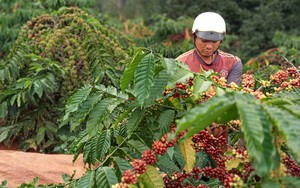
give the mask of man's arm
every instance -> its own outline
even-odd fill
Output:
[[[236,84],[240,86],[241,79],[243,66],[241,61],[238,61],[233,67],[227,78],[227,84],[230,84],[231,82],[235,82]]]

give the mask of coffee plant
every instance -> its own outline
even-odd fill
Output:
[[[57,10],[61,7],[66,6],[66,7],[75,6],[82,8],[92,7],[93,1],[89,0],[61,0],[57,1],[47,0],[31,0],[27,1],[17,0],[0,0],[0,11],[1,9],[0,18],[0,22],[1,26],[0,31],[0,59],[4,58],[9,52],[13,44],[17,38],[20,31],[21,26],[28,21],[33,17],[36,17],[42,14],[49,13],[52,11]]]
[[[63,124],[69,124],[75,132],[78,128],[82,130],[71,145],[71,151],[75,154],[74,161],[83,152],[83,160],[90,167],[81,178],[67,183],[71,187],[220,187],[264,187],[268,185],[290,187],[299,187],[300,170],[299,165],[300,159],[299,126],[299,84],[300,78],[297,69],[292,70],[294,74],[289,74],[292,69],[285,70],[280,69],[269,77],[269,85],[265,85],[261,80],[256,80],[253,74],[247,73],[243,74],[240,87],[233,83],[226,85],[226,79],[211,71],[201,73],[191,73],[186,65],[173,59],[166,58],[148,49],[138,48],[135,52],[125,69],[120,80],[120,90],[113,86],[97,85],[93,86],[87,85],[77,90],[68,101],[62,120]],[[270,90],[256,89],[269,86]],[[282,82],[287,82],[289,87],[282,86]]]
[[[74,135],[70,133],[71,128],[59,126],[59,117],[69,97],[75,89],[87,84],[102,84],[106,86],[112,86],[119,87],[119,79],[126,60],[129,56],[131,43],[122,33],[107,25],[103,24],[83,10],[76,7],[64,7],[50,14],[44,14],[29,21],[22,27],[19,35],[6,61],[0,65],[0,79],[1,83],[0,88],[0,111],[1,117],[0,140],[9,145],[14,139],[18,140],[24,150],[31,149],[38,150],[42,150],[62,144],[62,148],[57,148],[57,150],[63,149]]]

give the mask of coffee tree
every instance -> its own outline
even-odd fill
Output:
[[[41,150],[53,147],[63,143],[62,148],[56,148],[60,152],[71,139],[70,129],[66,127],[59,127],[58,119],[61,114],[62,110],[73,90],[80,87],[85,84],[90,84],[101,83],[107,86],[113,86],[118,87],[118,84],[124,64],[130,53],[130,42],[123,34],[116,30],[103,24],[83,10],[75,7],[64,7],[50,14],[44,14],[29,21],[22,27],[19,35],[5,63],[0,65],[1,84],[0,101],[1,108],[0,112],[3,124],[0,130],[0,141],[9,144],[15,139],[18,139],[17,143],[20,143],[24,150],[30,149]]]
[[[93,1],[87,0],[62,0],[58,1],[42,0],[32,0],[28,1],[16,0],[0,0],[0,11],[1,9],[0,18],[0,22],[1,26],[0,31],[0,59],[5,58],[17,38],[20,31],[21,26],[28,21],[33,17],[36,17],[42,14],[49,13],[52,11],[57,10],[61,7],[65,6],[69,7],[70,6],[75,6],[79,7],[84,8],[90,7],[93,3]]]
[[[220,186],[229,187],[264,186],[269,185],[295,187],[299,185],[300,169],[298,165],[300,157],[299,138],[299,129],[297,125],[299,121],[299,74],[296,69],[283,71],[279,68],[277,72],[270,76],[270,85],[265,85],[249,73],[244,73],[240,88],[235,84],[226,85],[226,80],[213,72],[191,73],[185,65],[172,59],[165,58],[146,49],[138,49],[126,67],[120,81],[120,91],[115,87],[102,85],[94,86],[86,86],[80,89],[72,95],[65,109],[65,114],[62,119],[63,124],[69,124],[74,130],[82,129],[71,148],[75,154],[74,161],[82,152],[84,162],[88,164],[90,168],[80,179],[67,182],[70,187],[202,187],[216,187]],[[261,87],[274,87],[268,91],[259,89]],[[286,87],[282,82],[288,82],[290,86]]]

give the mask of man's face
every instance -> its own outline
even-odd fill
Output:
[[[195,44],[199,54],[200,55],[204,57],[209,57],[213,55],[213,54],[218,48],[221,42],[222,41],[213,41],[209,40],[201,39],[197,37],[195,37]]]

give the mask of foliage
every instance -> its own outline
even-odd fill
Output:
[[[295,14],[290,13],[299,11],[299,2],[294,0],[287,2],[283,2],[278,0],[274,0],[267,3],[264,2],[258,3],[258,6],[249,7],[248,11],[245,13],[247,17],[243,24],[240,28],[239,32],[244,34],[242,38],[245,44],[244,48],[245,52],[252,53],[253,55],[272,47],[273,47],[272,40],[276,32],[279,31],[295,35],[299,35],[299,30],[297,31],[294,26],[299,22],[296,18]]]
[[[296,36],[292,35],[289,35],[285,33],[280,32],[276,32],[275,37],[274,35],[273,41],[275,45],[280,47],[282,55],[285,57],[297,67],[298,66],[300,66],[300,60],[299,56],[300,50],[300,38]]]
[[[210,0],[195,1],[189,0],[157,1],[159,0],[135,1],[131,0],[105,1],[100,0],[97,4],[101,11],[115,17],[120,18],[121,21],[142,17],[148,27],[155,24],[152,20],[151,16],[153,13],[166,15],[168,19],[176,20],[181,17],[187,17],[193,20],[199,13],[206,11],[214,11],[220,13],[226,21],[227,33],[239,37],[230,47],[230,51],[234,54],[238,55],[242,60],[244,62],[260,53],[261,52],[274,47],[273,39],[277,31],[283,32],[289,35],[299,36],[299,27],[300,25],[297,13],[299,10],[300,5],[298,0],[290,0],[286,1],[274,0],[265,1],[254,0],[250,1],[246,0],[230,0],[226,1]],[[188,27],[190,31],[192,26],[191,24]]]
[[[78,90],[69,100],[65,110],[64,122],[69,124],[74,130],[80,128],[85,129],[76,139],[72,146],[76,158],[83,151],[84,161],[90,165],[91,170],[75,182],[74,186],[90,187],[99,187],[101,182],[96,182],[99,169],[114,167],[110,172],[114,174],[106,177],[113,182],[118,181],[117,187],[129,186],[166,187],[190,185],[195,186],[209,186],[215,183],[227,187],[234,185],[251,185],[256,186],[271,183],[277,186],[287,184],[295,187],[299,182],[297,178],[300,172],[296,162],[300,162],[299,131],[296,125],[299,120],[299,75],[287,77],[289,81],[294,79],[298,82],[290,88],[284,88],[274,91],[254,90],[257,81],[249,79],[249,75],[243,76],[242,87],[238,87],[234,84],[226,85],[226,80],[219,78],[214,72],[191,73],[185,65],[172,59],[165,58],[146,49],[137,49],[131,61],[127,66],[120,81],[121,91],[114,87],[96,86],[86,86]],[[228,136],[221,131],[228,130]],[[207,142],[202,138],[210,138]],[[244,144],[239,144],[244,140]],[[278,83],[270,82],[275,85]]]
[[[0,8],[1,12],[0,17],[0,26],[1,24],[0,33],[0,58],[4,58],[8,54],[20,31],[21,26],[33,17],[36,17],[44,13],[49,13],[61,7],[65,6],[69,7],[70,6],[77,6],[82,8],[89,7],[93,4],[92,1],[86,0],[62,0],[58,1],[42,0],[32,0],[28,1],[12,0],[0,0]]]
[[[64,142],[68,142],[72,137],[67,138],[71,131],[66,127],[58,127],[58,120],[62,109],[73,90],[80,87],[85,84],[90,84],[101,83],[105,85],[110,85],[118,87],[123,66],[130,51],[130,41],[122,34],[107,25],[101,24],[95,18],[78,8],[67,8],[65,7],[50,14],[46,14],[28,21],[22,28],[19,36],[5,63],[0,66],[1,83],[0,87],[1,91],[0,97],[1,111],[0,109],[1,118],[6,120],[5,125],[1,127],[0,141],[12,142],[15,138],[25,141],[24,149],[32,148],[36,150],[55,146],[59,140],[63,139]]]
[[[142,32],[138,33],[139,37],[135,36],[136,45],[145,47],[150,49],[154,52],[162,54],[165,57],[174,58],[178,56],[182,53],[193,48],[193,43],[190,35],[189,28],[192,22],[192,20],[188,18],[181,17],[175,20],[169,18],[164,15],[153,15],[151,20],[152,24],[149,26],[144,26],[144,28],[148,28],[149,32],[144,33]],[[132,28],[141,27],[139,26],[133,25]]]
[[[20,188],[37,188],[35,187],[42,188],[61,188],[65,187],[65,186],[73,181],[74,181],[74,177],[75,173],[73,175],[63,174],[62,177],[64,183],[55,184],[53,183],[47,185],[43,184],[39,184],[38,181],[39,181],[39,177],[36,177],[32,179],[34,180],[24,183],[21,184],[17,187]],[[0,186],[0,188],[7,188],[7,180],[4,180]]]
[[[56,1],[46,0],[39,0],[39,3],[41,3],[45,9],[52,12],[52,11],[57,10],[62,7],[66,6],[67,7],[79,7],[81,8],[90,7],[94,5],[94,1],[92,0],[60,0]]]
[[[136,18],[141,17],[148,16],[152,14],[157,11],[160,7],[161,1],[157,0],[150,0],[152,1],[145,0],[141,0],[137,2],[133,0],[122,0],[112,1],[98,0],[96,3],[96,8],[100,10],[100,12],[111,15],[111,16],[121,18],[119,19]]]
[[[274,82],[277,82],[277,84],[271,84],[276,87],[280,87],[281,82],[287,81],[287,75],[281,75],[280,79],[284,79],[280,81],[279,80],[275,81],[276,78],[270,78],[271,75],[274,74],[280,70],[287,71],[289,75],[294,75],[294,77],[298,76],[300,71],[299,46],[299,39],[294,36],[289,36],[281,32],[277,32],[273,40],[278,46],[278,47],[270,49],[249,60],[245,63],[244,68],[244,72],[247,72],[251,74],[254,74],[256,79],[260,79],[263,84],[263,88],[271,88],[269,83],[266,83],[269,79]],[[262,85],[258,84],[256,88],[257,89]],[[282,83],[283,85],[287,83]],[[275,89],[277,88],[272,88]]]
[[[38,4],[31,3],[20,3],[19,1],[15,0],[8,1],[6,0],[1,0],[0,7],[1,12],[0,17],[1,32],[0,33],[0,58],[3,58],[9,51],[13,43],[17,37],[20,29],[21,25],[25,23],[26,21],[31,19],[31,17],[36,16],[42,13],[44,9]]]

